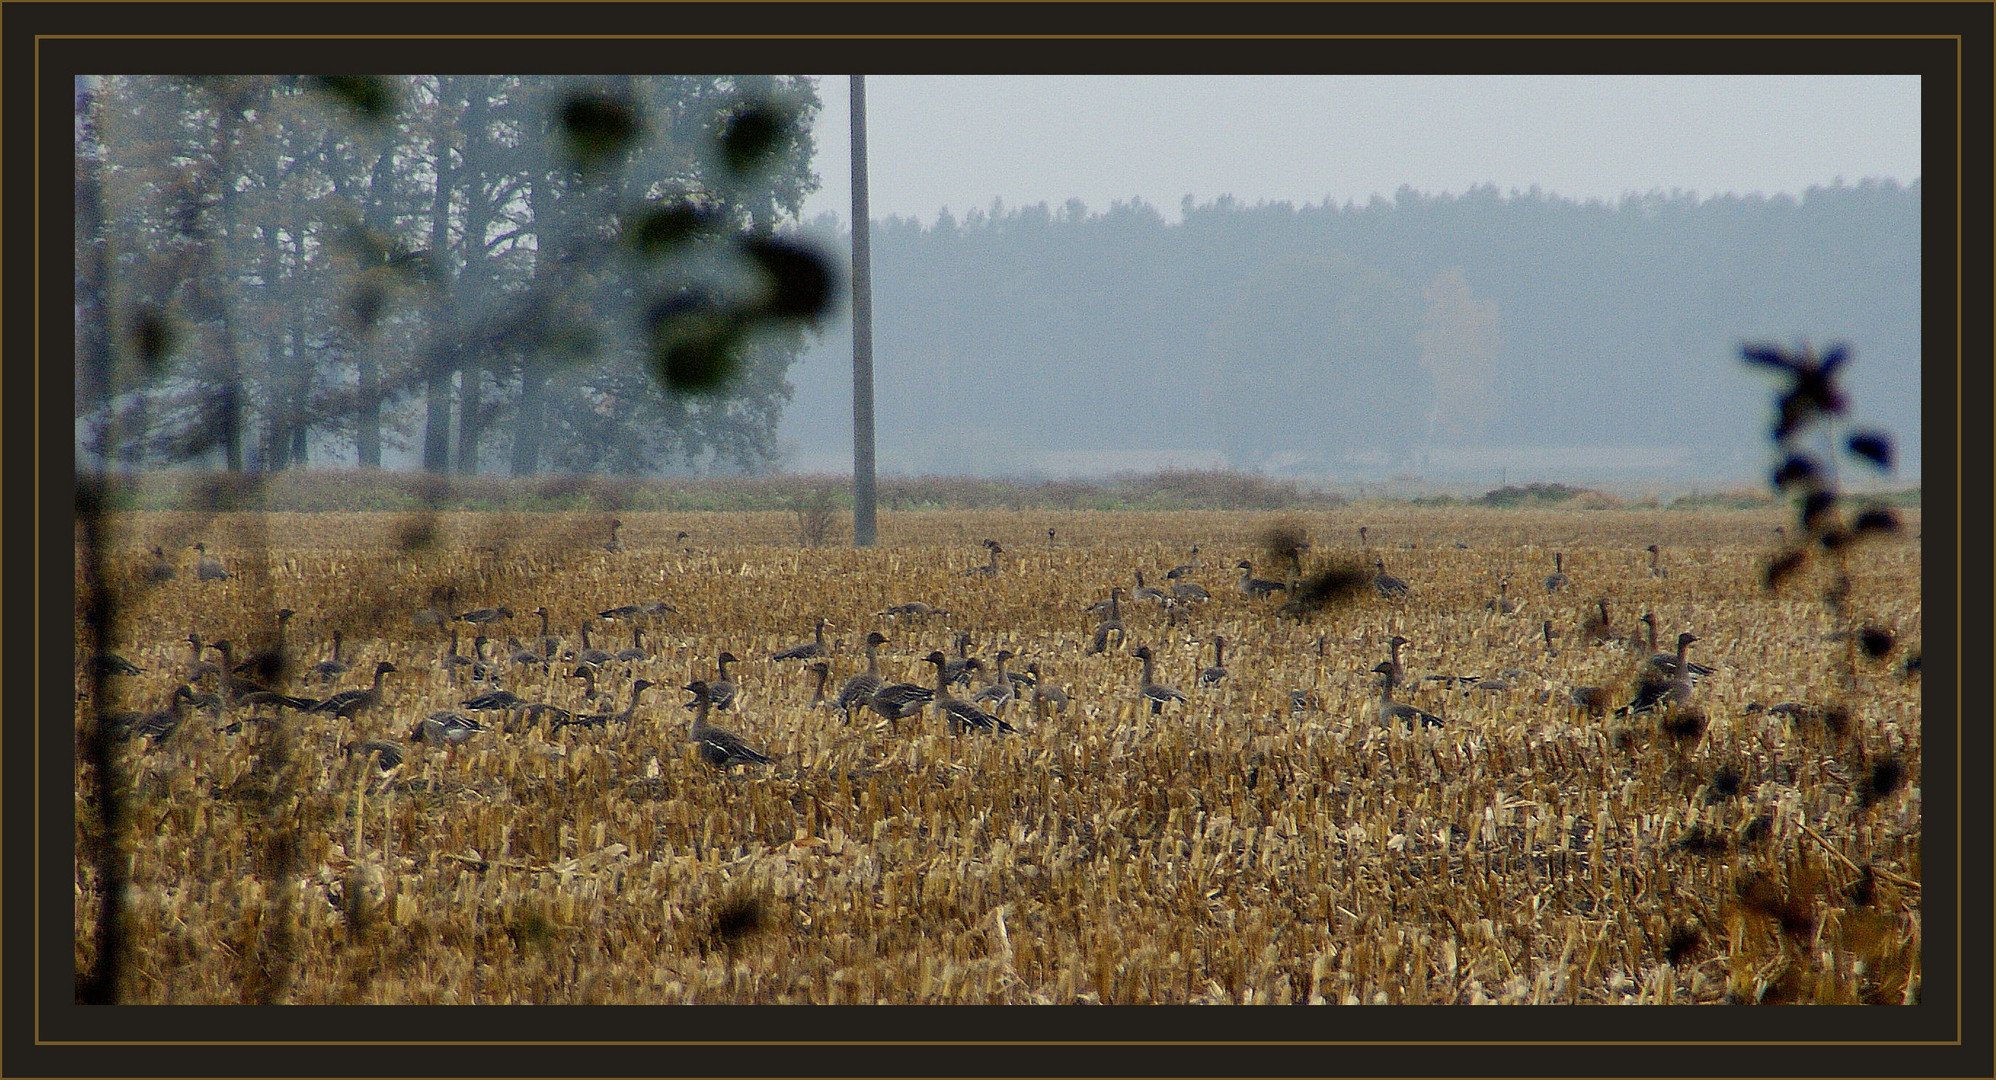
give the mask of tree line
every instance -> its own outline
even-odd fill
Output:
[[[455,75],[372,78],[106,76],[76,82],[76,397],[79,462],[108,467],[208,464],[251,473],[309,464],[316,454],[375,467],[399,450],[435,473],[648,472],[692,464],[756,470],[772,457],[776,424],[791,389],[783,377],[832,291],[829,264],[784,237],[811,190],[816,84],[798,76],[634,76],[590,79]]]
[[[1233,468],[1320,472],[1419,466],[1437,448],[1643,446],[1681,448],[1684,461],[1713,470],[1758,472],[1766,451],[1754,437],[1756,385],[1735,361],[1742,340],[1794,341],[1801,331],[1858,346],[1851,380],[1881,425],[1918,432],[1920,183],[1817,186],[1799,196],[1647,194],[1609,203],[1482,187],[1457,195],[1402,191],[1364,203],[1186,203],[1178,224],[1138,199],[1092,213],[1081,202],[943,212],[933,224],[891,217],[872,232],[882,461],[914,462],[914,472],[1021,471],[1039,451],[1128,448],[1221,452]],[[799,378],[808,409],[843,392],[838,363],[809,363]],[[822,354],[836,358],[844,339],[831,331]]]

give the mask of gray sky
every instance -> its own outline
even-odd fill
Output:
[[[1186,194],[1201,203],[1227,193],[1243,201],[1364,201],[1408,185],[1425,192],[1460,192],[1480,183],[1612,201],[1629,192],[1684,189],[1700,194],[1800,192],[1812,185],[1876,177],[1908,182],[1920,176],[1919,77],[1915,76],[896,76],[867,77],[871,206],[874,219],[895,215],[931,222],[945,205],[957,216],[1002,197],[1007,207],[1080,198],[1096,212],[1138,196],[1175,222]],[[818,130],[820,190],[806,207],[806,220],[828,211],[849,218],[849,90],[846,76],[825,76]]]

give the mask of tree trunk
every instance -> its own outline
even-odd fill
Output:
[[[356,445],[358,464],[361,468],[377,469],[381,468],[381,400],[379,367],[364,344],[356,362],[358,381],[356,428]]]
[[[521,393],[515,420],[515,434],[511,462],[511,474],[517,478],[537,475],[542,437],[542,415],[547,378],[537,362],[529,358],[523,361]]]

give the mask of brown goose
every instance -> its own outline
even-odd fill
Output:
[[[1002,712],[1004,706],[1014,699],[1014,689],[1012,678],[1006,671],[1006,664],[1015,654],[1008,649],[1000,649],[995,655],[996,669],[992,683],[973,697],[973,703],[990,702],[994,711]]]
[[[151,550],[154,558],[145,571],[146,578],[152,582],[161,583],[175,580],[178,572],[171,561],[167,559],[161,546],[154,546]]]
[[[1028,664],[1027,671],[1034,681],[1033,698],[1036,715],[1043,718],[1047,712],[1062,712],[1067,706],[1069,699],[1064,690],[1042,676],[1038,662],[1034,661]]]
[[[318,662],[310,669],[313,674],[317,675],[323,684],[349,672],[350,667],[342,658],[343,634],[338,628],[332,631],[333,649],[331,659]]]
[[[994,577],[998,572],[998,563],[997,556],[1003,552],[1002,547],[994,540],[986,539],[983,543],[989,552],[989,560],[987,564],[964,571],[964,576],[979,577]]]
[[[1111,590],[1109,615],[1095,628],[1092,644],[1087,651],[1091,656],[1105,652],[1110,635],[1115,634],[1119,646],[1126,640],[1127,631],[1120,615],[1120,598],[1123,594],[1122,588],[1118,587]]]
[[[352,689],[335,694],[321,701],[309,710],[314,713],[330,713],[343,718],[351,718],[377,707],[382,703],[384,696],[382,687],[384,675],[398,671],[394,664],[382,660],[376,665],[373,684],[369,687]]]
[[[1679,634],[1675,674],[1665,677],[1649,668],[1639,683],[1635,697],[1628,704],[1616,710],[1618,716],[1647,713],[1667,704],[1685,705],[1690,703],[1695,687],[1687,656],[1689,645],[1699,639],[1693,634],[1687,632]]]
[[[1216,634],[1213,641],[1215,652],[1215,661],[1213,665],[1202,670],[1197,677],[1197,684],[1203,686],[1216,686],[1230,674],[1224,664],[1224,654],[1225,638]]]
[[[849,722],[853,710],[857,707],[864,707],[883,684],[878,665],[878,646],[887,643],[888,639],[881,632],[869,632],[865,646],[867,669],[850,677],[842,687],[836,699],[835,703]]]
[[[208,554],[204,542],[197,542],[192,546],[198,553],[197,578],[202,581],[229,580],[232,575],[217,558]]]
[[[1570,581],[1563,570],[1563,553],[1555,552],[1555,572],[1546,578],[1544,583],[1547,593],[1555,593],[1565,588]]]
[[[740,736],[729,730],[710,725],[707,720],[713,701],[710,684],[697,680],[683,688],[695,696],[687,707],[694,709],[695,715],[689,730],[689,740],[696,745],[701,759],[713,768],[726,769],[738,764],[770,764],[772,759],[752,747]]]
[[[1251,599],[1262,599],[1278,591],[1284,591],[1286,587],[1284,583],[1263,578],[1254,578],[1252,564],[1247,560],[1240,560],[1236,565],[1236,569],[1242,570],[1242,574],[1239,584],[1241,591]]]
[[[1377,704],[1377,715],[1380,723],[1384,725],[1401,722],[1412,732],[1417,721],[1426,726],[1439,727],[1445,723],[1441,717],[1423,711],[1414,706],[1395,701],[1392,696],[1395,680],[1391,663],[1382,662],[1372,670],[1381,676],[1381,696]]]
[[[610,538],[603,546],[606,551],[613,553],[620,553],[624,551],[624,545],[618,534],[623,525],[621,520],[613,519],[610,524]]]
[[[1183,693],[1155,681],[1155,669],[1154,654],[1148,645],[1142,645],[1132,654],[1144,664],[1139,685],[1140,698],[1148,701],[1153,715],[1159,714],[1166,701],[1187,701]]]
[[[806,670],[815,677],[814,689],[809,707],[814,709],[822,707],[826,704],[826,690],[831,670],[829,660],[816,660],[806,665]]]
[[[948,659],[941,651],[933,651],[925,660],[937,668],[937,684],[933,698],[938,710],[944,714],[952,734],[961,734],[964,729],[971,728],[995,733],[1015,731],[1013,727],[1003,719],[985,712],[972,703],[952,696],[948,690],[949,683],[945,671]]]
[[[824,640],[824,631],[829,622],[825,618],[818,618],[816,624],[814,640],[774,654],[772,660],[808,659],[828,655]]]

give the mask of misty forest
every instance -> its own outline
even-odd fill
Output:
[[[1611,204],[1491,188],[1313,205],[1186,202],[1176,224],[1144,201],[943,211],[933,225],[890,216],[872,231],[880,463],[886,474],[1052,474],[1182,465],[1345,480],[1494,473],[1693,481],[1758,475],[1767,461],[1749,407],[1761,388],[1733,359],[1742,340],[1853,344],[1852,385],[1871,422],[1905,434],[1902,477],[1919,476],[1920,183],[1815,187],[1801,196],[1641,194]],[[619,84],[649,125],[619,169],[575,174],[537,138],[572,80],[453,75],[386,80],[397,107],[372,121],[292,80],[93,79],[78,92],[78,452],[81,460],[252,470],[371,466],[491,475],[836,472],[850,468],[850,326],[837,284],[832,319],[783,321],[747,336],[719,388],[680,394],[649,377],[642,323],[657,316],[624,244],[616,257],[587,256],[635,222],[630,208],[696,193],[736,230],[809,238],[842,266],[848,236],[834,219],[796,220],[817,179],[810,126],[820,91],[811,78],[640,77]],[[723,191],[706,146],[731,107],[778,96],[792,119],[767,168]],[[231,386],[232,436],[214,445],[216,386]]]

